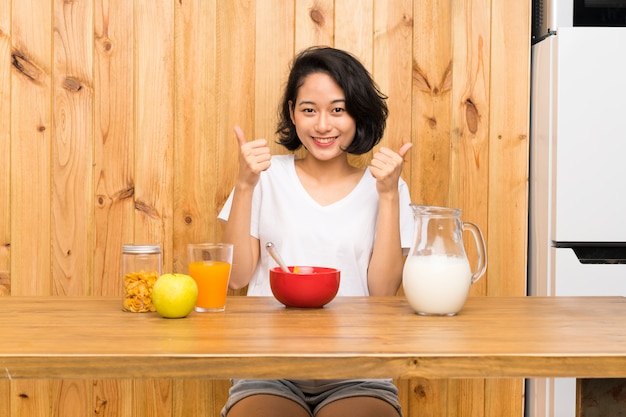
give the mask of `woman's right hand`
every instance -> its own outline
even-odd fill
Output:
[[[234,129],[239,146],[239,172],[238,181],[239,185],[244,185],[253,187],[257,184],[261,172],[266,170],[270,167],[271,159],[270,149],[265,139],[258,139],[248,142],[247,141],[242,130],[239,126],[235,126]]]
[[[229,285],[231,289],[240,289],[248,285],[260,255],[260,245],[259,240],[250,235],[252,204],[254,189],[259,180],[261,172],[269,168],[271,156],[267,141],[263,139],[259,139],[247,142],[242,130],[238,125],[234,129],[240,150],[239,155],[239,174],[234,189],[232,204],[228,218],[224,225],[222,240],[228,243],[233,243],[235,247]]]

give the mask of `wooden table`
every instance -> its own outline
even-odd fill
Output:
[[[403,297],[359,297],[337,298],[325,308],[313,310],[286,309],[271,297],[230,297],[225,313],[193,313],[185,319],[163,319],[155,313],[122,313],[120,298],[0,297],[0,378],[10,379],[103,378],[274,378],[278,377],[315,378],[387,377],[391,378],[524,377],[626,377],[626,299],[621,297],[559,297],[555,298],[525,297],[471,297],[461,313],[454,317],[425,317],[414,314]]]

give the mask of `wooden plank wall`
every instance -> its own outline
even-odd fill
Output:
[[[0,294],[6,296],[33,295],[120,295],[120,246],[127,242],[155,242],[164,245],[164,271],[182,271],[186,242],[221,239],[216,215],[234,182],[237,148],[231,127],[240,123],[249,137],[273,138],[276,109],[290,61],[296,51],[313,44],[333,45],[356,53],[389,97],[390,116],[384,144],[396,149],[406,140],[415,143],[404,172],[414,202],[463,208],[463,219],[478,223],[486,237],[489,261],[487,276],[473,287],[472,295],[525,295],[528,149],[530,1],[486,0],[47,0],[0,0]],[[0,417],[63,416],[216,416],[228,392],[226,380],[1,381],[0,386]],[[406,416],[522,416],[522,380],[424,380],[398,381]],[[367,164],[367,154],[354,162]]]

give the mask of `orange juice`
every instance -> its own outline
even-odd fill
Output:
[[[215,261],[197,261],[189,264],[189,268],[190,276],[196,281],[198,288],[198,297],[196,303],[196,308],[200,311],[210,311],[221,310],[225,309],[227,291],[231,265],[227,262]]]

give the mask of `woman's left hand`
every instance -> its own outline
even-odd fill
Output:
[[[398,188],[398,182],[401,174],[404,157],[412,146],[412,143],[405,143],[397,153],[386,147],[381,147],[378,151],[374,153],[373,158],[370,164],[370,170],[376,181],[376,186],[379,194],[391,192],[397,192]]]

